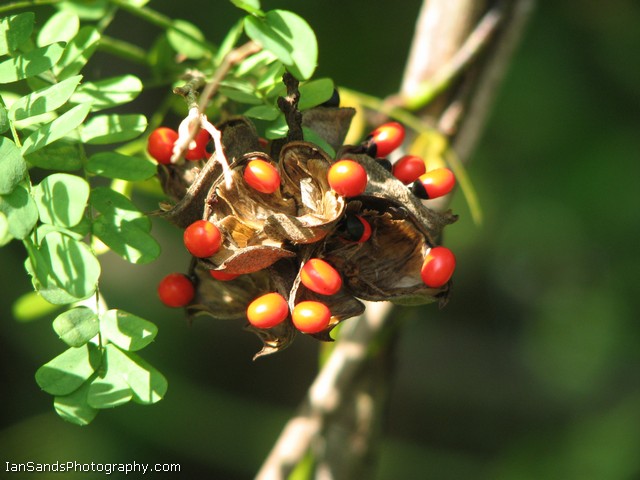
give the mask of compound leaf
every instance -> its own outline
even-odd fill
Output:
[[[136,351],[142,349],[152,342],[157,334],[158,329],[155,324],[127,312],[114,309],[102,314],[100,318],[100,327],[103,337],[124,350],[131,351]]]
[[[80,177],[63,173],[57,173],[48,176],[38,185],[33,190],[33,195],[37,204],[40,218],[42,222],[63,227],[72,227],[76,225],[82,220],[89,196],[90,187],[87,181]]]

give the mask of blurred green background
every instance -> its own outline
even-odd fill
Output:
[[[447,229],[445,241],[458,257],[453,297],[444,311],[433,306],[397,309],[397,320],[403,323],[377,479],[622,480],[640,478],[640,256],[637,244],[640,233],[638,186],[640,178],[640,3],[632,0],[563,0],[539,3],[501,89],[484,136],[469,168],[485,213],[485,224],[476,227],[460,194],[452,206],[462,219]],[[31,286],[22,265],[25,252],[18,243],[0,249],[0,460],[5,461],[169,462],[182,464],[182,474],[156,474],[154,478],[249,479],[254,475],[288,417],[300,402],[317,369],[317,346],[310,338],[299,338],[289,350],[254,363],[250,359],[259,346],[255,337],[242,331],[241,325],[203,319],[188,328],[179,311],[163,308],[156,299],[156,282],[167,272],[185,270],[189,262],[177,229],[158,221],[153,229],[164,250],[160,260],[146,267],[131,266],[115,256],[104,257],[102,290],[110,304],[151,319],[161,327],[156,341],[143,355],[170,379],[167,397],[152,408],[130,405],[101,413],[89,427],[80,428],[65,423],[53,412],[50,395],[40,392],[32,376],[38,367],[64,350],[46,318],[25,325],[12,319],[11,304]],[[420,2],[321,1],[264,0],[263,7],[292,9],[308,20],[318,34],[321,64],[316,76],[330,76],[339,84],[383,97],[398,90]],[[166,14],[196,22],[212,41],[218,41],[240,13],[225,2],[156,0],[150,4]],[[107,32],[147,47],[159,32],[123,12]],[[105,62],[110,58],[99,54],[91,65],[96,75],[137,68]],[[149,113],[164,92],[149,92],[134,107]],[[154,209],[154,199],[138,198],[141,207]],[[36,17],[41,21],[54,9],[43,6]],[[91,478],[86,473],[64,478]]]

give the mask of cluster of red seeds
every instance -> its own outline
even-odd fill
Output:
[[[453,173],[447,167],[426,171],[425,162],[419,156],[407,155],[392,164],[384,158],[401,145],[405,136],[404,127],[396,122],[389,122],[375,129],[361,145],[368,155],[377,159],[381,165],[388,165],[393,175],[410,188],[417,197],[423,199],[433,199],[448,194],[454,186],[455,180]],[[255,327],[268,329],[278,325],[291,315],[292,324],[301,332],[311,334],[323,331],[330,325],[332,315],[328,307],[320,301],[302,301],[295,305],[291,313],[286,299],[278,293],[271,292],[254,299],[247,308],[246,315],[249,323]],[[344,197],[356,197],[365,191],[368,181],[367,172],[358,162],[348,159],[339,159],[329,168],[327,180],[332,190]],[[300,281],[308,289],[320,295],[335,295],[342,287],[342,276],[332,265],[320,258],[312,258],[305,263],[301,270]],[[220,230],[212,223],[206,220],[199,220],[186,227],[183,238],[185,246],[194,257],[202,258],[212,257],[221,247],[223,240]],[[448,282],[455,270],[455,256],[447,247],[438,246],[428,249],[421,270],[422,281],[430,288],[440,288]],[[195,293],[194,285],[187,276],[179,273],[170,273],[159,283],[158,292],[161,302],[170,307],[184,307],[193,300]],[[267,161],[255,159],[248,162],[243,171],[243,180],[250,187],[264,194],[273,194],[280,188],[281,179],[277,169]],[[178,133],[168,128],[162,127],[155,130],[149,138],[148,153],[160,163],[169,164]],[[346,239],[360,243],[368,241],[372,232],[369,222],[360,215],[347,214],[344,222]],[[208,133],[201,131],[195,139],[196,146],[187,152],[186,158],[193,161],[206,157],[206,145],[209,140]],[[221,281],[233,280],[238,276],[217,270],[210,270],[211,277]]]

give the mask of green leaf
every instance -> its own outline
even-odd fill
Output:
[[[305,80],[311,77],[317,65],[318,50],[316,37],[313,31],[306,21],[295,13],[284,10],[271,10],[262,18],[251,16],[245,17],[245,31],[249,37],[277,56],[281,62],[285,64],[293,75],[300,80]]]
[[[60,80],[68,78],[79,73],[86,64],[97,48],[100,39],[100,35],[96,28],[90,26],[86,26],[81,28],[71,41],[67,44],[59,61],[53,70],[56,77]]]
[[[10,194],[13,190],[24,177],[27,171],[27,167],[19,149],[9,138],[4,137],[0,137],[0,195]]]
[[[107,144],[123,142],[136,138],[146,130],[147,126],[147,120],[144,115],[136,114],[124,114],[122,115],[115,114],[111,115],[98,115],[88,120],[83,126],[81,130],[81,138],[83,142],[90,144]]]
[[[7,218],[4,213],[0,212],[0,248],[10,242],[13,238],[9,230],[9,224]]]
[[[114,309],[102,314],[100,318],[100,327],[103,337],[124,350],[131,351],[136,351],[142,349],[152,342],[157,334],[158,329],[155,324],[129,313],[121,310]]]
[[[327,153],[331,158],[335,158],[336,153],[332,146],[320,135],[313,130],[307,127],[302,127],[303,132],[304,140],[315,144]]]
[[[48,302],[55,305],[66,305],[78,302],[82,299],[74,297],[56,285],[55,281],[51,275],[41,252],[29,242],[25,242],[24,245],[29,253],[29,257],[25,262],[25,268],[32,278],[32,283],[37,293]]]
[[[67,1],[55,4],[54,6],[60,10],[74,13],[83,20],[98,20],[104,17],[107,13],[111,5],[109,0],[93,0],[89,1]]]
[[[279,117],[268,125],[265,131],[265,137],[270,140],[284,137],[288,131],[288,126],[284,117],[284,115],[279,115]]]
[[[103,152],[92,155],[87,162],[86,169],[91,173],[111,178],[117,178],[129,181],[136,181],[145,180],[154,176],[157,170],[156,163],[146,158],[124,155],[114,152]]]
[[[258,106],[252,107],[245,111],[243,115],[249,117],[258,119],[271,121],[276,119],[280,114],[280,110],[273,106],[267,105],[262,105]]]
[[[264,16],[264,12],[260,9],[261,7],[259,0],[231,0],[231,2],[237,7],[253,15]]]
[[[80,241],[89,233],[91,226],[91,221],[84,215],[80,223],[71,228],[68,228],[46,223],[40,224],[36,229],[36,233],[37,243],[40,243],[48,233],[55,231],[56,232],[62,233]]]
[[[332,80],[327,78],[322,78],[307,82],[299,87],[300,99],[298,105],[298,110],[305,110],[319,105],[327,101],[332,97],[334,89],[334,84]]]
[[[61,44],[53,44],[47,46],[34,49],[29,52],[4,61],[0,63],[0,84],[13,82],[41,74],[46,71],[52,68],[60,58],[64,49]]]
[[[34,26],[35,16],[33,12],[26,12],[17,15],[6,17],[0,19],[0,56],[16,51],[20,45],[27,41],[30,37]]]
[[[215,57],[214,61],[214,65],[218,66],[222,61],[227,54],[232,50],[240,38],[242,34],[244,29],[243,25],[243,21],[241,18],[229,31],[221,43]]]
[[[52,395],[66,395],[70,394],[79,388],[94,372],[99,367],[101,360],[100,352],[91,343],[78,348],[70,348],[41,367],[36,372],[35,377],[36,381],[42,390]]]
[[[255,87],[259,90],[264,90],[269,88],[277,84],[283,87],[285,86],[282,82],[282,77],[285,71],[285,67],[282,63],[278,61],[269,66],[265,73],[261,75]]]
[[[95,210],[107,217],[115,217],[120,222],[132,223],[146,232],[151,231],[151,222],[148,217],[144,214],[125,196],[118,192],[106,187],[97,187],[92,190],[90,198],[90,202]]]
[[[90,308],[81,306],[64,312],[56,317],[53,322],[53,329],[66,344],[71,347],[80,347],[86,344],[100,332],[98,317]]]
[[[90,104],[82,104],[76,106],[48,124],[41,127],[34,132],[24,141],[22,149],[23,154],[27,155],[45,146],[50,144],[63,137],[78,127],[83,121],[89,113],[91,106]]]
[[[19,322],[26,323],[44,317],[44,316],[52,313],[60,308],[60,306],[49,303],[40,295],[37,292],[31,291],[20,296],[14,303],[12,307],[12,316]]]
[[[88,403],[88,395],[89,383],[85,382],[82,386],[72,393],[64,396],[56,396],[54,399],[54,407],[58,415],[65,420],[71,423],[81,426],[87,425],[94,419],[98,412],[98,410],[91,407]]]
[[[112,357],[117,356],[117,353],[113,354],[113,350],[108,344],[105,350],[103,360],[103,374],[94,378],[89,387],[87,398],[88,403],[91,407],[99,409],[110,408],[124,404],[130,401],[133,397],[133,393],[126,380],[128,372],[120,370],[121,364],[117,360],[111,361]]]
[[[26,189],[21,186],[17,186],[9,195],[0,195],[0,211],[5,215],[8,222],[8,229],[10,234],[17,239],[25,239],[33,229],[38,219],[38,210],[35,202]]]
[[[82,168],[82,161],[78,145],[71,144],[59,141],[38,150],[30,153],[25,156],[27,161],[32,165],[43,169],[69,171],[78,170]]]
[[[8,117],[8,112],[6,108],[2,105],[0,105],[0,134],[2,134],[6,132],[10,127],[10,125]]]
[[[59,11],[50,17],[39,32],[37,38],[37,46],[43,46],[58,42],[62,42],[67,43],[72,40],[79,30],[79,18],[75,13],[68,11]]]
[[[207,52],[203,45],[205,41],[203,33],[193,24],[184,20],[177,19],[174,20],[171,28],[167,32],[167,38],[169,43],[175,51],[190,59],[199,59],[205,56]]]
[[[262,99],[254,92],[252,92],[241,90],[231,87],[226,87],[224,86],[219,88],[219,92],[223,95],[236,102],[246,104],[259,105],[263,103]]]
[[[105,244],[112,250],[129,262],[136,264],[143,264],[148,263],[158,258],[161,252],[160,246],[157,242],[146,230],[131,222],[117,218],[101,215],[94,220],[93,227],[93,233]]]
[[[71,295],[78,298],[86,298],[92,295],[95,291],[100,273],[100,264],[88,245],[58,232],[51,232],[44,237],[41,246],[40,251],[48,269],[57,286],[63,289]]]
[[[241,62],[236,68],[234,75],[241,78],[252,72],[256,72],[260,69],[268,65],[277,60],[275,56],[271,51],[263,50],[250,56]]]
[[[92,103],[92,111],[96,111],[109,108],[130,102],[139,95],[143,88],[142,82],[136,76],[130,75],[125,75],[92,82],[83,83],[72,96],[70,101],[73,103]]]
[[[43,114],[55,110],[66,103],[73,93],[83,76],[78,75],[46,88],[35,91],[15,101],[11,106],[9,113],[12,119],[19,121],[29,117]]]
[[[38,185],[34,188],[32,193],[37,204],[40,218],[42,222],[63,227],[72,227],[76,225],[82,220],[89,196],[90,187],[87,181],[80,177],[63,173],[57,173],[48,176]]]
[[[152,404],[157,402],[163,398],[167,389],[167,382],[165,377],[157,370],[134,353],[130,352],[124,352],[116,346],[112,344],[107,344],[105,348],[109,357],[109,367],[117,369],[126,380],[133,392],[134,396],[134,401],[144,404]]]

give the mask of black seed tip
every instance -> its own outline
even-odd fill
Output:
[[[423,183],[422,183],[419,179],[414,181],[410,188],[411,192],[417,197],[421,199],[425,200],[429,199],[429,197],[425,187]]]

